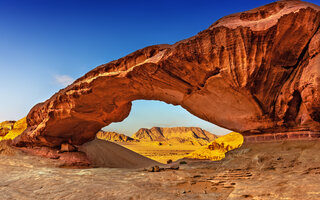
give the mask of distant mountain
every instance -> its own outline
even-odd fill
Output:
[[[154,127],[150,129],[143,128],[139,129],[132,137],[132,138],[140,141],[141,142],[158,142],[166,144],[181,144],[196,145],[200,145],[202,146],[207,144],[217,138],[217,136],[207,131],[197,127],[180,127],[168,128]]]
[[[115,142],[135,142],[136,140],[130,137],[123,134],[118,133],[114,132],[106,132],[102,130],[98,132],[96,136],[99,139]]]

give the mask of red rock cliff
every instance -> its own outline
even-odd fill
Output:
[[[206,30],[191,38],[179,42],[173,45],[157,45],[144,48],[118,60],[99,66],[77,80],[71,85],[57,93],[43,103],[36,105],[29,113],[27,117],[28,128],[22,135],[15,140],[15,144],[21,146],[29,144],[34,145],[58,146],[62,143],[81,144],[94,138],[96,133],[103,127],[113,122],[119,122],[127,117],[131,108],[131,101],[139,99],[159,100],[176,105],[180,105],[193,114],[203,119],[228,129],[246,134],[254,134],[307,131],[317,133],[320,129],[320,29],[320,6],[300,1],[278,1],[249,11],[227,16],[217,21]]]

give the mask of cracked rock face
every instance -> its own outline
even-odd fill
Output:
[[[207,29],[195,36],[172,45],[157,45],[144,48],[118,60],[99,66],[77,80],[71,85],[55,94],[48,100],[35,106],[29,113],[27,117],[28,127],[24,133],[14,141],[17,146],[34,145],[58,146],[64,143],[78,145],[90,141],[101,128],[113,122],[120,122],[128,116],[131,108],[131,102],[139,99],[158,100],[176,105],[180,105],[191,113],[203,119],[225,128],[248,135],[270,133],[307,131],[317,133],[320,129],[320,6],[300,1],[279,1],[248,11],[227,16],[217,21]]]

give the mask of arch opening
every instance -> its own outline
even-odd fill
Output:
[[[205,130],[217,135],[223,135],[231,132],[230,130],[223,128],[199,118],[197,116],[193,115],[179,105],[175,106],[164,102],[152,100],[134,100],[132,104],[131,112],[127,118],[120,122],[114,122],[103,128],[104,131],[123,133],[124,135],[131,136],[135,133],[141,128],[145,128],[150,129],[153,127],[198,127]]]
[[[132,102],[132,107],[129,116],[121,122],[113,123],[105,127],[97,133],[96,138],[116,143],[139,154],[164,164],[184,158],[189,154],[208,145],[218,137],[230,133],[231,131],[217,126],[209,122],[203,120],[193,115],[179,105],[175,106],[164,102],[151,100],[137,100]]]

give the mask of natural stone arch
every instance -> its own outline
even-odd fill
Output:
[[[203,119],[225,128],[246,134],[262,133],[295,132],[303,131],[320,132],[320,105],[319,86],[320,74],[319,70],[320,60],[319,50],[320,32],[320,8],[315,5],[299,1],[280,1],[249,11],[224,17],[215,23],[206,30],[191,38],[179,42],[173,45],[157,45],[144,48],[120,59],[98,67],[77,80],[71,85],[57,93],[45,102],[37,105],[30,111],[27,117],[28,127],[24,133],[14,141],[16,145],[37,145],[58,146],[63,143],[67,142],[78,145],[93,139],[96,132],[110,123],[122,121],[128,116],[131,106],[131,101],[140,99],[153,100],[159,100],[176,105],[180,105],[191,113]]]

